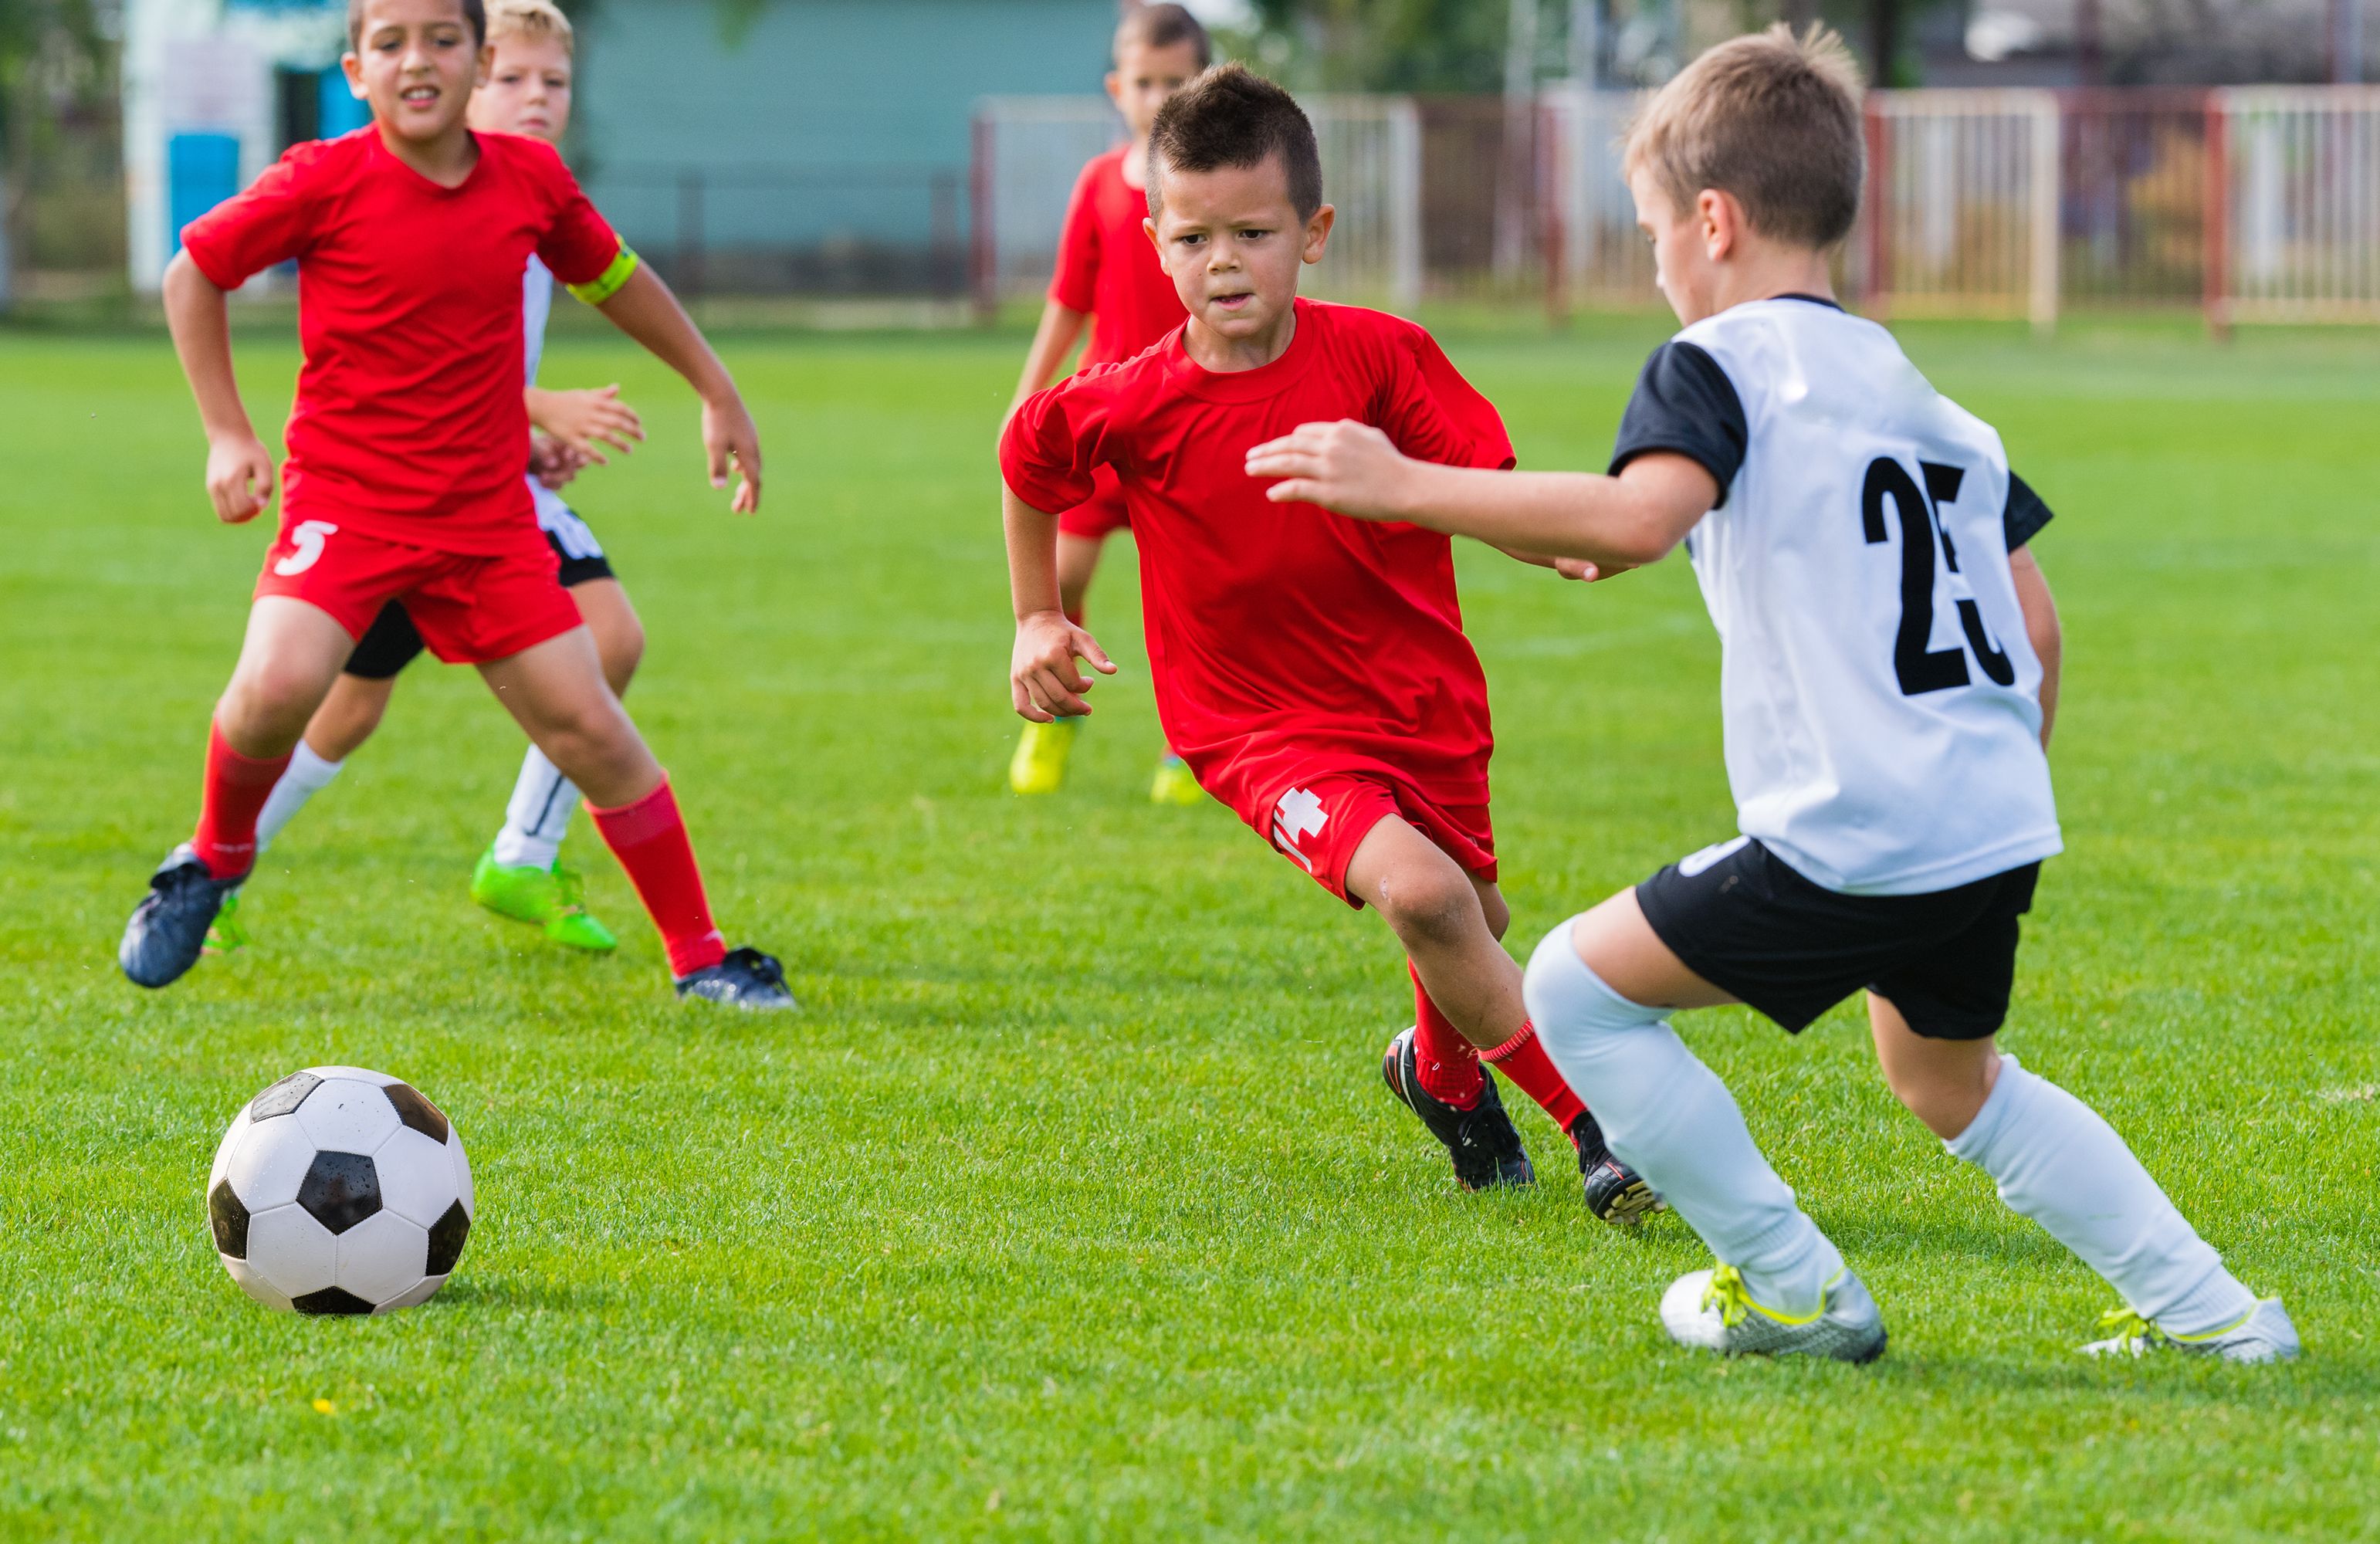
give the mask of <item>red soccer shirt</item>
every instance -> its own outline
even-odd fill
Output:
[[[1148,216],[1147,193],[1126,186],[1122,172],[1128,147],[1120,147],[1092,160],[1083,168],[1070,201],[1049,298],[1091,318],[1091,336],[1081,360],[1081,369],[1129,359],[1183,323],[1186,312],[1142,225]]]
[[[303,364],[287,431],[283,524],[317,517],[391,541],[458,553],[500,553],[540,540],[524,479],[530,431],[523,398],[522,278],[532,251],[565,284],[592,282],[615,261],[621,244],[550,145],[518,136],[475,134],[480,159],[460,188],[443,188],[395,158],[370,126],[334,140],[295,146],[248,189],[187,226],[183,244],[203,274],[226,290],[282,261],[297,260]]]
[[[1111,465],[1121,480],[1139,549],[1153,687],[1170,745],[1189,762],[1202,785],[1244,815],[1317,766],[1388,774],[1444,805],[1485,805],[1491,739],[1484,671],[1462,629],[1450,538],[1412,525],[1361,522],[1305,504],[1273,504],[1243,468],[1246,451],[1306,421],[1353,419],[1380,427],[1406,455],[1443,464],[1509,468],[1514,457],[1499,413],[1460,375],[1420,326],[1373,310],[1298,299],[1293,341],[1279,360],[1248,372],[1211,373],[1192,361],[1178,337],[1121,364],[1084,372],[1032,398],[1014,416],[1002,443],[1002,475],[1014,493],[1038,510],[1062,511],[1087,497],[1095,468]]]

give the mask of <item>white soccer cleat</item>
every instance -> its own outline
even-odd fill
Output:
[[[2299,1337],[2280,1298],[2261,1300],[2245,1318],[2227,1329],[2188,1337],[2170,1333],[2126,1306],[2103,1314],[2099,1328],[2115,1331],[2110,1337],[2081,1346],[2083,1355],[2140,1356],[2166,1349],[2214,1356],[2234,1362],[2252,1364],[2296,1359],[2302,1353]]]
[[[1665,1292],[1660,1307],[1661,1319],[1670,1337],[1681,1344],[1729,1355],[1813,1355],[1856,1363],[1869,1362],[1883,1355],[1888,1338],[1873,1297],[1856,1276],[1846,1269],[1827,1285],[1820,1308],[1812,1315],[1789,1318],[1753,1301],[1736,1268],[1724,1264],[1681,1277]]]

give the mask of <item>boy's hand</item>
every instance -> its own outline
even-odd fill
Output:
[[[607,444],[625,455],[646,437],[638,414],[620,398],[617,383],[596,389],[538,391],[532,400],[532,418],[539,428],[594,465],[610,465],[601,448]]]
[[[529,471],[544,488],[557,492],[568,485],[586,464],[585,457],[577,451],[556,440],[540,436],[533,438]]]
[[[1402,502],[1409,489],[1412,465],[1379,429],[1352,420],[1305,423],[1286,436],[1258,445],[1248,453],[1245,468],[1251,477],[1283,479],[1266,492],[1271,502],[1310,502],[1350,517],[1384,522],[1407,518]]]
[[[1588,560],[1574,558],[1556,558],[1551,565],[1557,573],[1565,579],[1589,583],[1616,577],[1633,570],[1633,566],[1614,565],[1601,565]]]
[[[759,506],[762,474],[757,428],[739,396],[730,396],[721,401],[705,401],[701,424],[712,487],[725,489],[731,468],[741,476],[730,507],[736,514],[756,514]]]
[[[1114,675],[1118,668],[1089,632],[1069,621],[1061,612],[1038,612],[1019,620],[1012,659],[1012,700],[1016,713],[1035,723],[1050,723],[1059,716],[1087,716],[1092,711],[1081,697],[1094,684],[1076,669],[1077,659],[1087,660],[1102,674]]]
[[[210,441],[205,484],[220,522],[240,524],[253,518],[272,500],[275,482],[275,468],[270,453],[256,437],[226,435]]]

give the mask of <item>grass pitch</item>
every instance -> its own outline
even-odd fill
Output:
[[[1894,1343],[1876,1368],[1718,1363],[1667,1345],[1654,1301],[1701,1251],[1674,1218],[1623,1237],[1587,1219],[1549,1122],[1519,1116],[1548,1181],[1530,1195],[1466,1198],[1375,1070],[1408,1004],[1395,948],[1218,809],[1152,809],[1143,793],[1157,747],[1124,545],[1093,597],[1092,624],[1122,659],[1060,799],[1007,796],[1006,617],[990,445],[1020,338],[726,339],[767,439],[767,513],[742,524],[701,483],[686,393],[613,342],[557,342],[551,380],[625,383],[655,430],[647,450],[577,491],[649,619],[653,647],[630,704],[674,773],[728,930],[783,954],[807,1011],[767,1022],[677,1006],[626,885],[582,823],[570,847],[628,942],[613,959],[571,958],[466,903],[468,867],[499,819],[520,740],[470,673],[416,667],[382,736],[272,852],[243,908],[256,945],[152,996],[120,979],[111,949],[154,859],[188,829],[209,704],[229,669],[266,529],[218,529],[204,507],[196,419],[161,339],[0,335],[0,1537],[123,1538],[905,1537],[2071,1538],[2373,1536],[2380,1312],[2374,1195],[2380,883],[2379,501],[2371,485],[2380,357],[2369,336],[2247,336],[2226,350],[2155,328],[2073,333],[2046,347],[1995,330],[1912,329],[1912,352],[1944,387],[1992,419],[2060,517],[2037,545],[2068,621],[2068,694],[2054,758],[2069,839],[2031,919],[2009,1045],[2106,1112],[2252,1285],[2287,1295],[2311,1355],[2290,1368],[2088,1364],[2071,1354],[2111,1295],[1891,1103],[1850,1008],[1792,1041],[1738,1010],[1685,1020],[1779,1165],[1878,1293]],[[1718,749],[1717,650],[1682,560],[1589,590],[1471,549],[1463,574],[1500,729],[1496,805],[1515,942],[1732,828]],[[292,1320],[249,1305],[212,1258],[200,1193],[215,1138],[240,1101],[282,1072],[352,1061],[410,1077],[455,1116],[476,1161],[482,1213],[459,1274],[431,1307],[383,1321]],[[1506,408],[1526,465],[1598,465],[1653,326],[1608,322],[1564,340],[1450,336],[1453,358]],[[269,335],[242,346],[260,423],[285,406],[294,354]]]

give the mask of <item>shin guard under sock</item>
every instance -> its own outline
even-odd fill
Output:
[[[725,956],[724,940],[713,923],[686,830],[666,777],[653,791],[630,804],[609,809],[589,808],[595,825],[628,876],[665,942],[673,975],[680,978],[720,963]]]
[[[1720,1261],[1741,1270],[1755,1303],[1790,1315],[1817,1310],[1827,1286],[1843,1268],[1840,1255],[1798,1207],[1795,1197],[1757,1149],[1732,1095],[1667,1025],[1665,1011],[1627,1001],[1584,965],[1572,942],[1572,921],[1550,932],[1533,955],[1524,978],[1524,995],[1545,1052],[1599,1122],[1612,1153],[1637,1172],[1701,1237]]]
[[[257,849],[257,818],[292,759],[289,753],[264,759],[246,757],[230,747],[217,724],[211,723],[200,817],[190,845],[196,856],[217,881],[241,878],[251,869]]]
[[[2037,1222],[2110,1283],[2133,1309],[2175,1335],[2218,1332],[2245,1318],[2256,1306],[2256,1296],[2228,1270],[2216,1250],[2195,1233],[2119,1135],[2092,1108],[2003,1053],[1993,1090],[1965,1131],[1944,1144],[1953,1156],[1980,1166],[1996,1180],[2004,1203]]]

